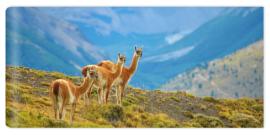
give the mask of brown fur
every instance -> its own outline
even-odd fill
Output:
[[[62,79],[58,79],[53,81],[50,86],[49,94],[53,102],[53,105],[56,119],[61,118],[59,119],[64,119],[64,113],[65,107],[68,103],[69,101],[72,105],[71,114],[70,120],[72,124],[72,122],[74,117],[74,112],[76,108],[76,104],[80,96],[86,92],[93,83],[94,81],[90,75],[88,74],[84,79],[83,83],[79,86],[76,86],[75,84],[68,80]]]
[[[139,59],[142,55],[142,50],[141,48],[137,49],[135,46],[135,51],[133,57],[132,62],[130,66],[131,67],[123,67],[121,75],[119,76],[120,82],[118,82],[118,84],[116,84],[117,89],[116,94],[117,92],[116,98],[117,96],[117,104],[122,104],[122,99],[124,95],[124,90],[127,84],[136,70],[138,65],[138,61]],[[116,66],[117,65],[110,61],[103,61],[96,65],[98,65],[102,67],[112,71],[115,70]]]
[[[101,67],[102,66],[93,65],[89,65],[82,68],[82,74],[84,75],[85,70],[88,68],[94,68],[97,70],[98,74],[98,78],[94,83],[94,85],[98,87],[99,103],[106,103],[108,102],[108,98],[110,93],[111,87],[114,82],[120,75],[122,71],[123,65],[125,61],[125,57],[123,56],[122,55],[123,59],[122,60],[119,54],[117,65],[116,63],[115,71],[114,72],[105,68]],[[92,89],[92,86],[88,92],[87,97],[88,99],[91,95]],[[105,92],[106,95],[104,96],[103,92]]]

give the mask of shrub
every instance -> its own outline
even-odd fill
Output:
[[[198,108],[199,108],[204,111],[205,110],[207,110],[207,106],[202,104],[197,104]]]
[[[7,98],[11,99],[11,100],[16,102],[25,104],[28,103],[32,103],[32,101],[30,97],[26,94],[24,94],[20,88],[19,89],[17,85],[7,85],[7,94],[6,92]]]
[[[6,74],[6,80],[8,80],[12,79],[12,76],[10,74]]]
[[[50,75],[55,78],[57,79],[66,78],[64,75],[64,74],[56,72],[51,72]]]
[[[244,106],[249,107],[255,104],[256,104],[256,100],[255,99],[247,98],[242,98],[238,100],[239,104],[243,105]]]
[[[47,117],[42,115],[43,116],[38,116],[40,117],[36,120],[40,123],[41,123],[41,126],[39,127],[69,127],[69,125],[66,121],[58,120],[51,119]]]
[[[37,114],[30,112],[24,111],[16,112],[13,110],[7,108],[6,113],[7,111],[6,119],[7,117],[7,126],[12,127],[68,127],[68,123],[64,121],[57,120],[51,119],[43,114],[37,113]]]
[[[217,114],[222,118],[227,119],[229,119],[231,115],[228,111],[227,111],[222,111]]]
[[[204,96],[203,100],[208,102],[217,103],[218,103],[218,100],[212,97],[207,97],[209,96],[205,97]]]
[[[190,93],[185,92],[185,94],[184,94],[186,97],[194,99],[196,97]]]
[[[47,87],[51,86],[50,85],[50,83],[46,82],[41,82],[41,85]]]
[[[109,105],[104,111],[102,115],[104,115],[102,116],[108,120],[108,121],[112,122],[116,122],[122,120],[123,120],[124,116],[124,112],[122,107],[118,105]]]
[[[150,124],[145,127],[149,127],[160,128],[165,127],[170,128],[175,127],[179,127],[179,124],[174,120],[170,118],[165,114],[160,114],[162,113],[154,115],[153,115],[149,117],[149,119],[144,123],[146,123]]]
[[[129,107],[128,110],[130,110],[132,112],[136,112],[143,113],[144,112],[144,108],[140,106],[136,105],[133,105]]]
[[[193,113],[189,111],[185,111],[184,110],[183,115],[189,118],[194,118]]]
[[[45,76],[45,72],[39,71],[37,71],[35,72],[38,77],[41,78]]]
[[[138,103],[138,99],[133,96],[130,94],[128,94],[123,100],[123,106],[128,106],[133,104],[137,104]]]
[[[170,99],[174,100],[176,102],[180,102],[180,99],[174,96],[171,96]]]
[[[224,123],[218,118],[216,117],[208,116],[201,114],[196,114],[192,120],[193,123],[197,123],[193,126],[198,127],[205,127],[209,128],[218,127],[224,127]]]
[[[14,119],[16,118],[16,114],[15,110],[7,107],[6,110],[6,125],[10,127],[12,127],[13,122],[14,124]]]
[[[262,112],[264,107],[262,107],[264,106],[260,104],[256,104],[252,106],[253,110],[260,112]]]
[[[125,126],[128,127],[179,127],[179,126],[178,122],[172,119],[165,114],[161,113],[154,114],[143,111],[145,110],[141,107],[136,105],[131,105],[133,106],[128,106],[125,110],[125,118],[123,121]]]
[[[230,117],[232,118],[230,118],[233,124],[237,127],[246,127],[244,128],[251,127],[261,127],[261,125],[259,121],[253,116],[241,113],[235,113]]]

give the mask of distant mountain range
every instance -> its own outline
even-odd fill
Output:
[[[201,26],[196,30],[174,44],[160,49],[156,51],[155,58],[157,60],[142,62],[141,66],[138,70],[138,78],[134,78],[134,81],[137,82],[143,83],[151,88],[155,88],[166,82],[168,79],[173,77],[180,73],[199,65],[199,64],[207,62],[214,59],[223,57],[236,51],[254,42],[263,38],[263,9],[261,8],[254,9],[252,8],[245,9],[240,8],[232,9],[228,8],[223,11],[216,17]],[[175,57],[164,61],[160,61],[159,57],[161,58],[165,56],[169,57],[174,53],[180,53],[179,56],[181,57]]]
[[[263,65],[264,56],[263,49],[263,41],[259,41],[233,54],[217,60],[211,61],[203,66],[197,67],[189,71],[183,73],[172,79],[166,84],[161,87],[161,89],[166,90],[176,90],[189,92],[194,94],[198,96],[209,96],[223,98],[233,98],[246,97],[263,98],[263,72],[264,74]]]
[[[51,71],[60,71],[69,74],[80,75],[80,70],[81,66],[91,63],[96,63],[101,60],[107,58],[105,54],[99,51],[98,47],[93,45],[87,40],[85,38],[77,28],[75,25],[49,15],[43,13],[36,8],[19,8],[16,7],[12,8],[8,8],[6,15],[6,28],[7,26],[6,34],[7,48],[6,46],[7,58],[6,65],[15,65],[24,66]]]
[[[179,36],[177,30],[175,33],[143,34],[138,34],[134,33],[124,36],[116,32],[112,32],[113,38],[108,39],[100,37],[95,31],[93,26],[77,22],[64,20],[55,15],[51,12],[42,11],[38,8],[8,8],[7,13],[7,65],[21,65],[34,68],[46,70],[56,70],[71,75],[80,75],[79,68],[84,65],[89,64],[94,64],[99,61],[105,59],[109,59],[115,62],[117,52],[126,53],[128,61],[125,65],[129,65],[132,56],[135,43],[143,47],[143,55],[136,73],[130,82],[131,85],[147,89],[154,89],[159,87],[175,76],[199,65],[215,59],[223,57],[243,48],[256,41],[263,39],[263,8],[250,8],[225,8],[217,15],[211,18],[194,30],[183,33]],[[168,44],[165,40],[168,35],[172,35]],[[104,46],[103,39],[110,42]]]

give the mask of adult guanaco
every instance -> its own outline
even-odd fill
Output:
[[[116,87],[117,91],[116,89],[117,104],[121,105],[122,103],[122,99],[124,95],[124,91],[126,86],[131,78],[134,74],[135,73],[138,66],[138,62],[139,60],[142,56],[142,48],[137,48],[135,45],[135,48],[131,64],[129,67],[123,67],[121,74],[118,78],[115,83]],[[105,68],[111,71],[115,70],[117,66],[113,62],[109,61],[103,61],[98,64],[97,65],[101,67]]]
[[[86,71],[86,75],[84,78],[83,83],[79,86],[76,85],[69,80],[61,79],[53,80],[49,88],[49,95],[51,98],[52,99],[55,116],[55,119],[62,119],[62,121],[65,117],[65,106],[69,103],[73,106],[71,107],[70,120],[71,125],[72,123],[74,118],[74,114],[78,100],[82,94],[83,95],[93,84],[94,80],[97,79],[97,73],[95,69],[90,69]]]
[[[92,88],[94,86],[98,88],[98,100],[100,104],[105,103],[107,103],[111,88],[116,79],[119,77],[122,71],[123,66],[126,60],[126,58],[124,55],[118,54],[118,58],[117,63],[115,66],[115,71],[112,71],[100,66],[94,65],[88,65],[82,68],[82,72],[83,76],[85,76],[85,72],[88,68],[92,68],[96,69],[98,77],[98,78],[99,79],[95,80],[94,85],[90,88],[87,95],[88,95],[87,99],[88,98],[91,96]]]

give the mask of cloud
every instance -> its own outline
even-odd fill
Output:
[[[177,34],[167,36],[165,37],[165,41],[170,45],[171,45],[182,39],[184,36],[184,35],[180,33],[175,33]]]
[[[165,41],[170,45],[171,45],[177,42],[178,41],[179,41],[187,35],[193,31],[189,30],[183,30],[183,31],[172,34],[169,35],[165,37]]]
[[[77,21],[88,25],[93,27],[97,32],[103,35],[110,35],[111,32],[116,32],[124,35],[132,33],[143,34],[170,33],[177,31],[181,31],[187,29],[193,30],[203,23],[207,21],[217,15],[222,8],[158,8],[105,8],[101,7],[97,8],[83,8],[41,8],[39,9],[56,16],[71,21]]]
[[[148,57],[142,60],[144,62],[158,62],[167,61],[167,60],[179,58],[187,54],[195,48],[195,46],[190,46],[185,48],[184,48],[176,51],[163,54],[154,56]]]

